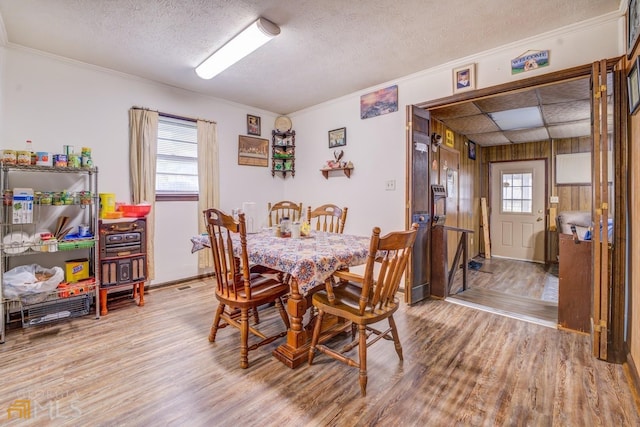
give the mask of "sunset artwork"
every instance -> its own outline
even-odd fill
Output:
[[[390,87],[366,94],[361,96],[360,107],[361,105],[361,119],[369,118],[398,111],[398,86],[395,85]]]

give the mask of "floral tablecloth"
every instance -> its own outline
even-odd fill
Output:
[[[369,249],[370,237],[359,236],[321,232],[312,232],[310,236],[298,239],[277,237],[265,230],[258,233],[247,235],[247,246],[249,259],[251,263],[263,265],[292,275],[297,281],[300,293],[304,295],[312,288],[321,284],[334,272],[340,268],[365,264]],[[194,245],[192,252],[209,246],[208,235],[201,235],[191,239]],[[240,253],[239,235],[235,235],[234,250]]]

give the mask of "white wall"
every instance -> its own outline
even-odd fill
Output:
[[[99,168],[99,192],[116,193],[118,201],[130,202],[128,154],[128,110],[133,106],[139,106],[187,117],[208,119],[218,122],[218,136],[220,148],[221,209],[230,210],[245,201],[254,201],[266,208],[267,201],[282,198],[283,181],[272,178],[268,168],[237,165],[238,134],[246,135],[246,114],[261,116],[263,137],[270,138],[271,125],[276,118],[273,113],[204,96],[102,69],[19,49],[4,48],[2,53],[0,139],[2,148],[23,149],[25,140],[32,139],[34,150],[61,153],[63,145],[86,146],[91,148],[95,165]],[[195,203],[158,203],[156,207],[156,284],[197,275],[197,256],[191,254],[190,237],[198,233],[197,225],[201,218]]]
[[[269,168],[237,166],[237,135],[246,134],[246,113],[262,117],[262,136],[268,139],[276,114],[177,89],[102,69],[16,48],[1,48],[0,140],[2,148],[22,148],[26,139],[32,139],[36,151],[61,152],[63,145],[87,146],[92,148],[95,165],[99,166],[100,192],[115,192],[118,200],[129,201],[128,154],[128,109],[133,106],[141,106],[167,113],[217,121],[220,146],[221,208],[229,210],[245,201],[253,201],[265,209],[268,201],[286,199],[303,202],[306,206],[331,202],[350,208],[345,232],[369,235],[373,226],[380,226],[383,231],[405,227],[405,106],[452,95],[452,67],[476,62],[477,87],[481,88],[584,64],[600,59],[621,55],[624,50],[624,19],[612,15],[470,57],[371,88],[292,114],[293,127],[296,131],[296,178],[272,178]],[[191,254],[190,236],[197,234],[197,224],[201,219],[195,203],[171,203],[157,203],[156,214],[156,284],[199,275],[196,256]],[[399,111],[378,117],[360,120],[360,95],[394,84],[399,85]],[[328,130],[347,127],[347,142],[344,160],[354,162],[355,169],[350,179],[334,171],[327,181],[319,171],[324,161],[334,157],[328,146]],[[531,49],[551,50],[551,66],[515,77],[510,74],[510,60]],[[386,180],[396,180],[396,191],[385,191],[384,186]]]
[[[406,106],[452,95],[452,69],[461,65],[476,63],[477,88],[484,88],[524,78],[587,64],[599,59],[616,57],[624,52],[624,19],[618,17],[616,13],[469,57],[371,88],[292,114],[292,119],[296,133],[296,179],[286,181],[285,195],[290,199],[313,205],[329,202],[350,207],[345,232],[369,235],[373,226],[380,226],[382,231],[405,227]],[[399,86],[399,112],[360,120],[360,95],[396,84]],[[333,150],[328,148],[328,130],[347,127],[347,142],[344,159],[353,162],[355,167],[350,179],[334,171],[327,181],[319,171],[323,161],[333,158]],[[527,50],[550,50],[550,66],[515,76],[511,75],[510,60],[521,55]],[[396,191],[385,191],[386,180],[396,180]]]

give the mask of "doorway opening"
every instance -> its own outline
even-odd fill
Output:
[[[473,162],[461,163],[459,179],[461,183],[471,183],[471,189],[460,187],[461,195],[458,227],[473,228],[475,242],[470,243],[471,255],[482,254],[482,229],[479,223],[479,197],[488,197],[491,190],[489,167],[494,162],[544,159],[548,162],[543,207],[540,221],[523,225],[531,228],[538,222],[543,222],[544,254],[535,264],[542,269],[534,275],[541,296],[546,284],[552,280],[557,267],[558,247],[558,233],[553,229],[558,213],[565,210],[581,210],[592,212],[593,206],[591,183],[577,183],[566,186],[557,186],[555,178],[555,158],[557,154],[590,153],[593,147],[591,92],[591,68],[585,66],[547,76],[478,91],[466,97],[456,96],[419,105],[431,114],[432,124],[440,134],[452,130],[456,135],[456,148],[462,151],[466,145],[474,147]],[[542,113],[542,126],[528,128],[516,127],[509,129],[499,127],[491,113],[506,110],[530,110],[530,106]],[[512,261],[519,267],[499,265],[502,258],[471,260],[483,265],[477,269],[477,275],[493,275],[486,282],[497,289],[514,280],[510,278],[502,282],[495,276],[510,271],[519,279],[527,275],[523,261]],[[508,243],[513,243],[514,238],[523,234],[507,227],[502,221],[500,243],[506,235]],[[613,111],[613,90],[606,97],[610,106],[609,111]],[[476,270],[471,268],[469,282],[472,289]],[[489,211],[493,223],[495,211],[495,207]],[[614,122],[612,114],[605,121]],[[539,209],[535,209],[530,213],[535,215]],[[527,258],[515,255],[520,260]],[[615,87],[610,81],[609,88]],[[492,238],[491,247],[496,242]],[[530,288],[534,280],[529,280]],[[511,303],[512,309],[518,305]]]

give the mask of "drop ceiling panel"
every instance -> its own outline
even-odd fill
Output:
[[[526,91],[503,95],[484,99],[476,101],[475,102],[480,109],[485,112],[495,112],[535,106],[539,105],[539,103],[535,90]]]
[[[576,101],[542,106],[543,119],[547,125],[584,120],[589,120],[591,113],[590,100],[586,100]]]
[[[552,138],[556,139],[569,138],[581,136],[591,136],[591,130],[590,119],[585,121],[558,125],[549,126],[549,133]]]
[[[491,132],[489,133],[471,134],[467,135],[467,138],[481,146],[485,146],[500,145],[510,144],[510,141],[506,138],[502,132]]]
[[[504,132],[506,138],[515,143],[520,143],[533,142],[547,140],[550,138],[547,129],[543,127],[538,128],[509,131]]]
[[[431,111],[432,117],[435,117],[440,120],[446,120],[446,119],[463,117],[477,115],[482,113],[478,107],[474,103],[470,102],[463,103],[436,109]]]
[[[551,85],[538,88],[539,97],[542,104],[551,104],[579,100],[590,100],[590,82],[589,78],[584,78],[582,79],[564,82],[560,85]]]
[[[489,117],[482,115],[478,115],[446,120],[444,121],[445,125],[454,131],[461,134],[476,133],[481,133],[498,131],[500,130],[496,124]]]

